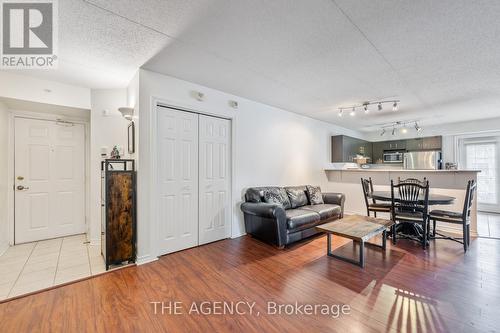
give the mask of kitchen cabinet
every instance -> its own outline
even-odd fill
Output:
[[[372,154],[372,163],[383,163],[384,143],[385,142],[374,142],[372,148],[373,153]]]
[[[442,136],[434,136],[432,137],[428,137],[412,139],[407,140],[407,145],[406,149],[409,151],[428,150],[440,150],[442,147]]]
[[[407,140],[407,150],[410,151],[414,151],[423,149],[423,138],[414,138],[416,139],[411,139]]]
[[[372,153],[372,143],[367,141],[343,135],[337,136],[332,136],[332,163],[345,162],[352,163],[357,155],[361,155],[367,157],[371,159]]]
[[[383,146],[384,150],[402,150],[406,149],[406,141],[404,140],[397,140],[393,141],[384,141],[383,144],[384,144]]]
[[[427,137],[423,138],[423,147],[424,149],[435,150],[440,150],[442,147],[442,136],[434,136],[432,137]]]
[[[396,140],[376,142],[371,142],[343,135],[332,136],[332,162],[353,162],[353,159],[358,155],[371,158],[371,163],[383,163],[383,157],[384,151],[400,151],[404,152],[409,151],[432,150],[442,150],[442,136],[437,136],[418,138],[403,140]]]

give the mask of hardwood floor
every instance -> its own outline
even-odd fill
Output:
[[[474,239],[470,249],[464,256],[461,244],[442,240],[433,242],[429,250],[423,251],[418,243],[402,240],[395,246],[388,243],[388,250],[384,255],[379,248],[367,247],[365,269],[326,256],[326,237],[322,236],[303,242],[285,250],[279,250],[246,236],[232,240],[226,240],[162,257],[159,261],[136,267],[131,267],[80,282],[0,304],[0,332],[146,332],[157,331],[180,332],[242,331],[247,332],[397,332],[493,332],[499,329],[500,307],[500,241],[492,239]],[[348,304],[351,308],[350,314],[335,319],[330,315],[274,315],[265,313],[268,301],[279,303],[322,304]],[[202,301],[241,301],[256,302],[254,315],[215,315],[187,314],[193,301],[200,306]],[[165,302],[182,301],[183,315],[155,314],[152,302]],[[353,252],[351,243],[334,236],[333,248],[348,254]]]

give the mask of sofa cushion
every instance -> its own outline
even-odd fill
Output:
[[[264,195],[263,195],[265,203],[271,203],[280,205],[285,209],[290,209],[291,205],[287,194],[284,188],[276,187],[270,187],[265,189],[264,190]]]
[[[313,211],[319,214],[322,220],[342,215],[341,214],[341,208],[339,205],[331,204],[320,204],[316,205],[312,205],[301,207],[301,209]]]
[[[245,194],[245,198],[246,202],[250,202],[257,203],[262,202],[263,192],[262,188],[248,188]]]
[[[286,187],[285,189],[289,199],[290,200],[291,208],[295,208],[307,205],[308,203],[308,199],[306,193],[306,187],[302,186],[296,186],[294,187]]]
[[[316,187],[308,185],[307,187],[306,187],[309,199],[310,204],[313,205],[324,204],[324,203],[320,187]]]
[[[285,211],[287,222],[288,232],[303,230],[309,228],[317,224],[321,219],[319,214],[311,210],[307,210],[298,208],[296,209],[290,209]]]

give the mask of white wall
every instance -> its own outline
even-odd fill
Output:
[[[154,219],[151,190],[152,145],[151,138],[152,118],[150,114],[153,97],[160,98],[168,104],[209,114],[232,118],[233,122],[233,195],[232,199],[233,213],[232,236],[236,237],[244,233],[243,217],[239,208],[243,192],[247,187],[263,185],[289,185],[312,184],[321,185],[324,190],[335,190],[330,187],[323,167],[330,161],[330,135],[343,134],[360,137],[359,133],[259,103],[184,81],[141,69],[139,76],[139,154],[138,185],[138,262],[146,262],[155,258],[158,252],[156,247],[158,224]],[[205,99],[202,103],[192,98],[192,91],[199,91],[205,93]],[[229,106],[228,100],[237,100],[240,107],[236,110]]]
[[[34,102],[86,109],[90,109],[90,89],[61,83],[53,81],[44,80],[24,75],[14,74],[10,72],[0,71],[0,97],[10,98]]]
[[[7,210],[8,176],[8,161],[7,157],[8,155],[8,111],[7,107],[4,103],[0,102],[0,256],[8,247],[8,233]]]
[[[101,188],[101,170],[100,172],[101,153],[100,149],[104,146],[108,147],[108,154],[115,144],[123,147],[125,158],[129,157],[127,150],[127,129],[129,122],[120,115],[118,108],[127,105],[127,89],[113,89],[111,90],[92,90],[91,95],[91,114],[90,167],[90,239],[92,243],[97,244],[100,240],[101,206],[100,200]],[[103,110],[108,110],[109,116],[103,116]]]

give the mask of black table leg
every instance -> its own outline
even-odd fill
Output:
[[[328,233],[327,234],[327,255],[343,261],[357,265],[361,267],[362,268],[364,268],[365,263],[364,252],[364,245],[365,243],[362,239],[359,243],[360,248],[359,251],[359,259],[358,261],[353,259],[341,256],[334,254],[331,250],[331,245],[332,235]],[[356,241],[353,241],[353,246],[355,246]]]

